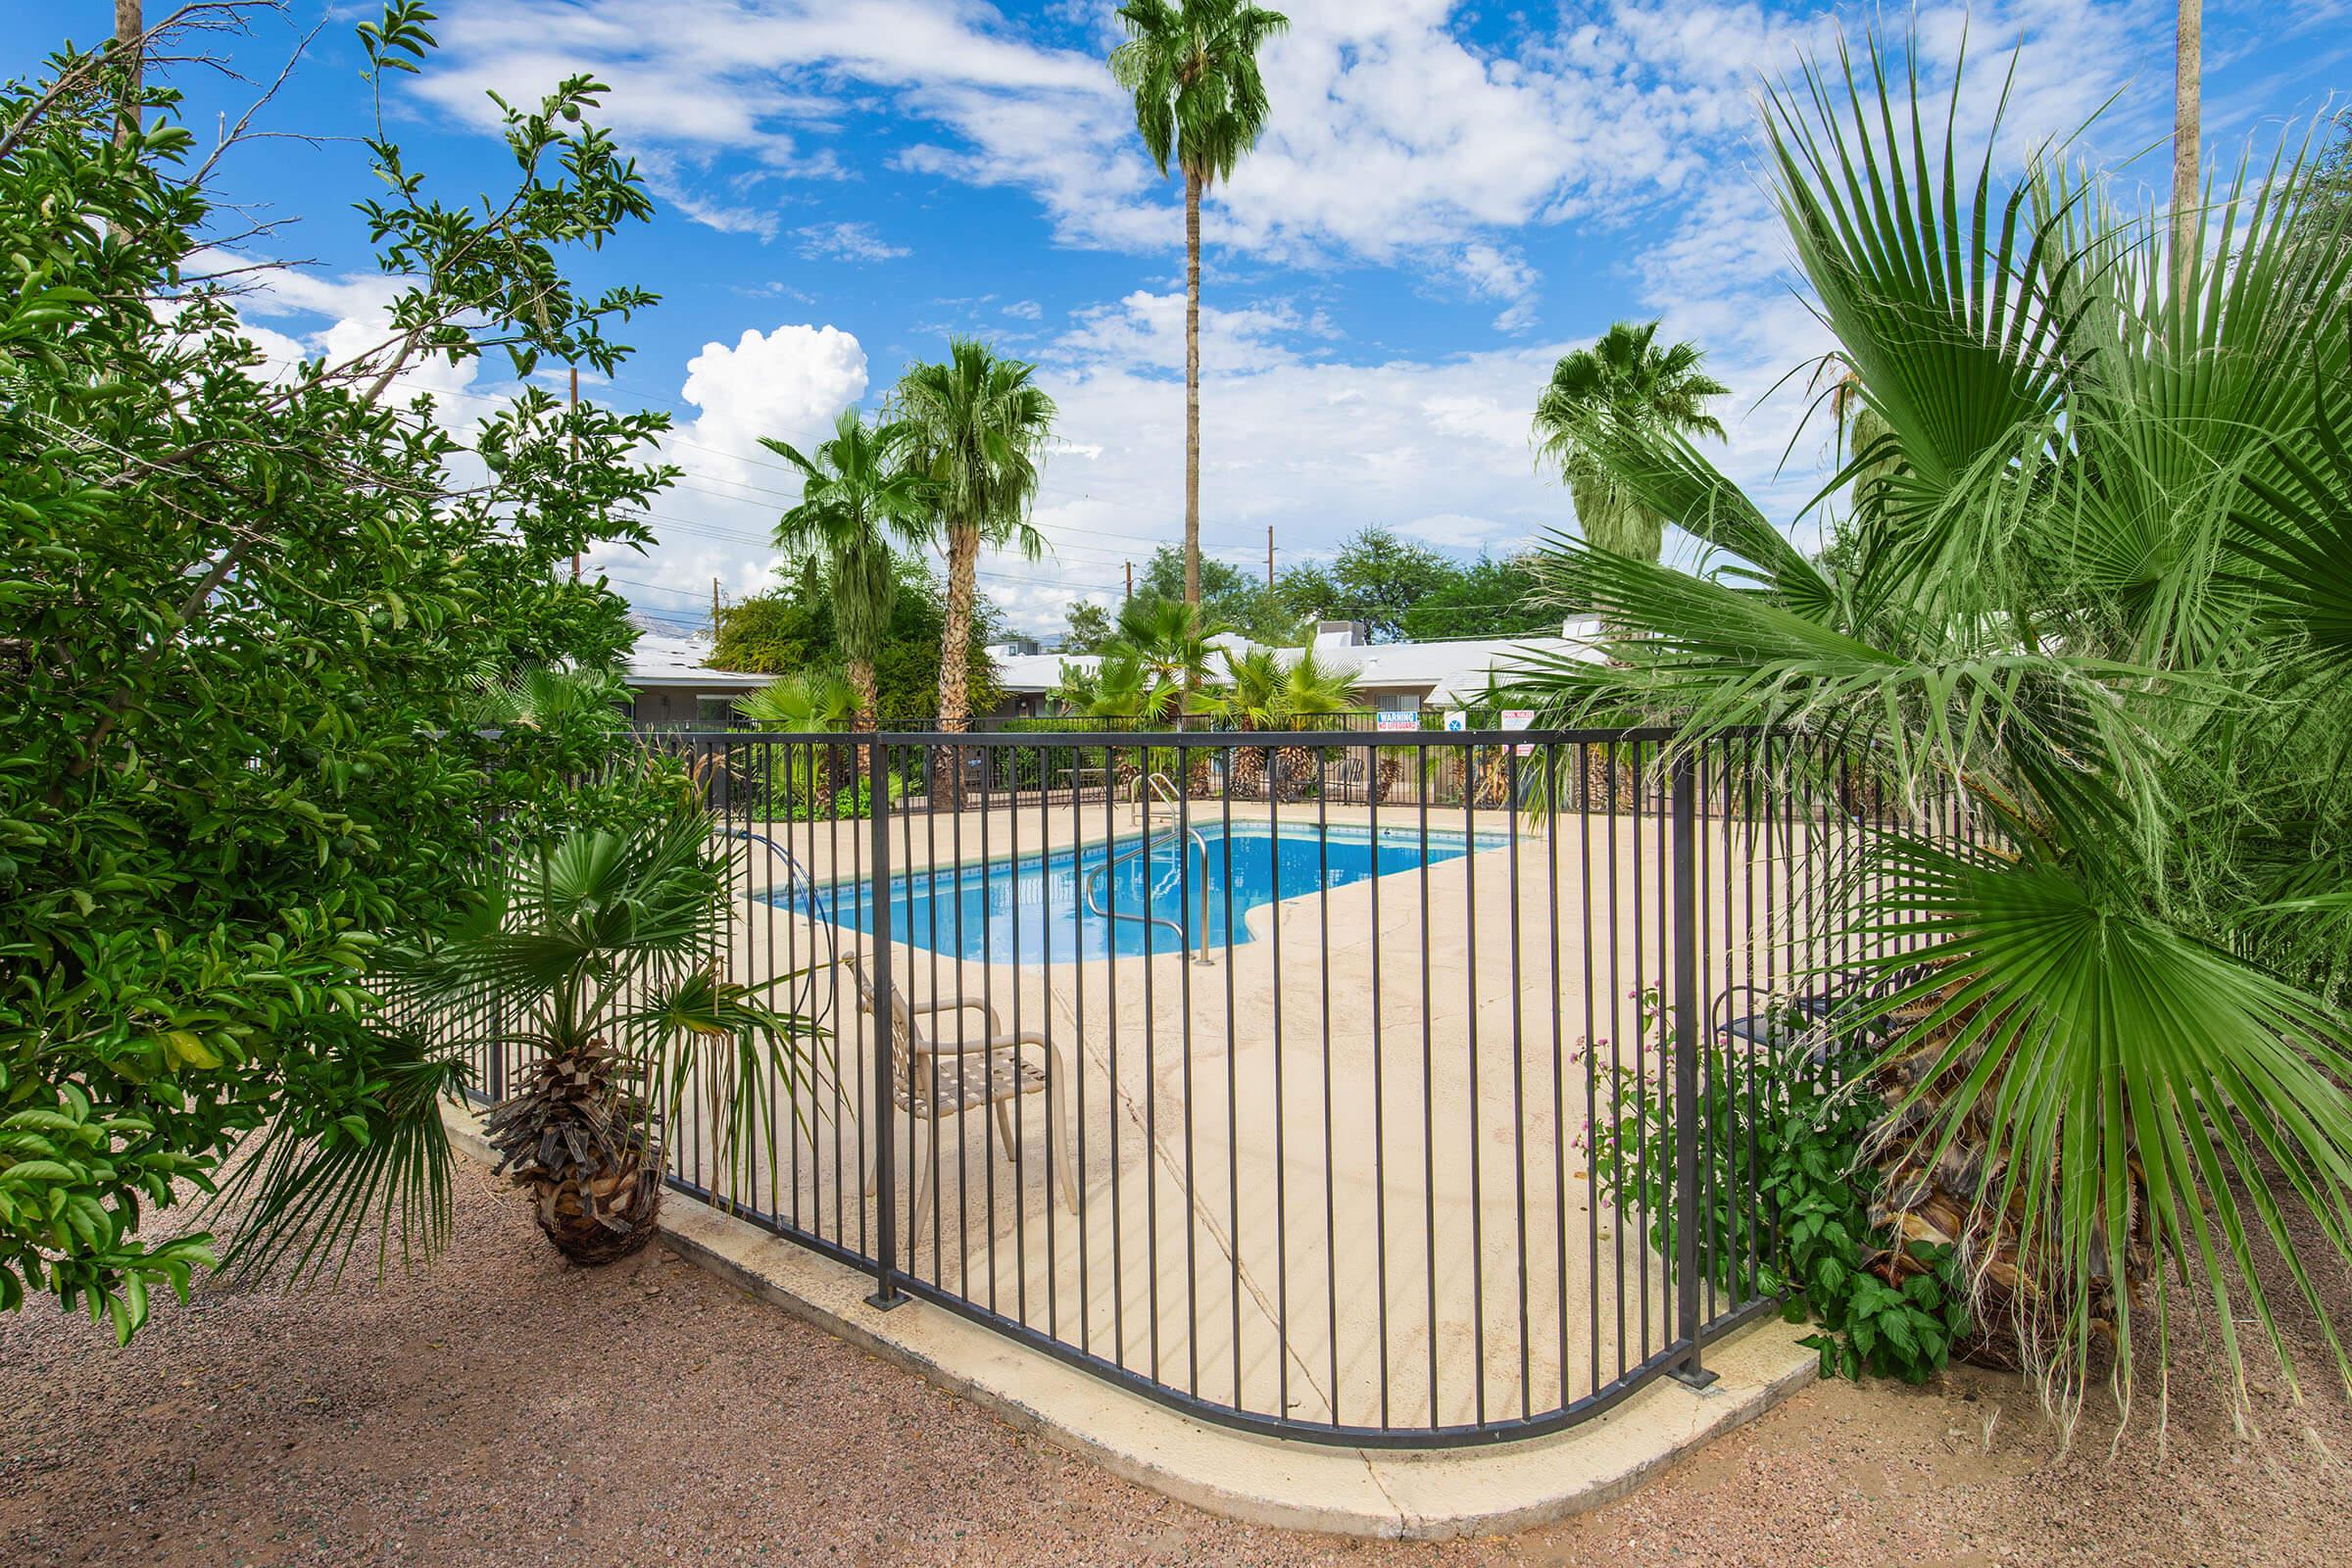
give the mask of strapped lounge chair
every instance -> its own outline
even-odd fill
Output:
[[[1078,1208],[1077,1189],[1069,1164],[1068,1070],[1057,1045],[1033,1030],[1005,1034],[992,1005],[956,995],[912,1003],[895,987],[891,997],[891,1053],[895,1110],[932,1124],[931,1136],[916,1138],[912,1168],[914,1184],[913,1233],[920,1235],[931,1194],[929,1171],[939,1120],[985,1106],[994,1110],[1006,1160],[1016,1158],[1013,1113],[1022,1096],[1047,1093],[1047,1138],[1053,1152],[1050,1180],[1057,1180],[1063,1201],[1075,1213]],[[932,1017],[968,1009],[983,1015],[986,1034],[963,1041],[934,1039],[915,1028],[917,1015]],[[852,953],[844,960],[853,970],[864,1013],[874,1016],[878,1000],[862,955]],[[878,1140],[867,1140],[865,1191],[875,1187]],[[1025,1047],[1043,1052],[1044,1064],[1020,1054]]]

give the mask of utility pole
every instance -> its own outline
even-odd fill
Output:
[[[2201,30],[2202,0],[2180,0],[2177,10],[2176,58],[2176,94],[2172,216],[2172,241],[2175,298],[2188,291],[2192,272],[2192,252],[2198,241],[2201,157]]]
[[[144,36],[142,0],[115,0],[115,39],[117,47],[125,53],[125,79],[119,107],[115,145],[124,146],[139,131],[141,115],[138,99],[143,83]]]
[[[1269,524],[1267,530],[1266,564],[1266,585],[1269,592],[1273,591],[1275,580],[1275,559],[1274,526]]]
[[[1133,589],[1133,564],[1131,560],[1125,563],[1125,599],[1132,599]]]
[[[577,413],[579,385],[576,365],[569,371],[569,407],[572,427],[570,433],[570,458],[576,468],[578,454]],[[571,581],[576,584],[580,581],[582,569],[581,553],[576,548],[571,557]]]
[[[714,574],[711,586],[711,605],[710,621],[713,638],[717,635],[720,607],[720,580]]]

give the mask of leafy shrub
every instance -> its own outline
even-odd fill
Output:
[[[1789,1322],[1812,1320],[1820,1331],[1801,1342],[1818,1350],[1824,1376],[1886,1376],[1917,1385],[1940,1369],[1972,1328],[1966,1290],[1948,1247],[1909,1244],[1871,1223],[1870,1211],[1881,1178],[1863,1156],[1866,1136],[1885,1105],[1857,1077],[1864,1055],[1849,1049],[1817,1054],[1814,1034],[1793,1017],[1782,1017],[1769,1045],[1707,1043],[1702,1050],[1695,1126],[1699,1147],[1699,1256],[1714,1284],[1738,1301],[1777,1296]],[[1641,1212],[1649,1243],[1664,1259],[1674,1259],[1678,1242],[1675,1186],[1678,1131],[1672,1114],[1671,1074],[1599,1067],[1606,1106],[1590,1129],[1593,1188],[1616,1208]],[[1653,987],[1638,998],[1642,1040],[1672,1039],[1670,1012]]]
[[[446,1160],[432,1101],[463,1070],[387,1015],[369,981],[382,948],[457,918],[484,848],[567,810],[565,780],[605,769],[613,738],[610,709],[490,737],[474,722],[482,682],[535,662],[608,666],[632,638],[618,596],[561,569],[575,551],[646,534],[633,520],[670,471],[634,463],[666,421],[562,402],[530,385],[470,430],[471,453],[402,372],[491,357],[525,378],[542,359],[612,373],[626,351],[605,333],[653,299],[639,289],[577,293],[557,259],[651,213],[640,175],[605,133],[582,122],[601,88],[577,75],[529,109],[499,106],[514,183],[506,193],[444,193],[376,128],[362,214],[396,291],[373,349],[277,366],[240,328],[233,287],[267,277],[204,278],[220,218],[206,195],[218,161],[174,117],[175,92],[131,88],[118,59],[69,53],[0,89],[0,681],[12,698],[0,706],[0,1310],[44,1292],[129,1336],[157,1287],[181,1291],[212,1256],[207,1238],[152,1222],[262,1129],[327,1170],[357,1150],[410,1139],[421,1158],[356,1205],[319,1204],[331,1229],[430,1244],[446,1207]],[[369,74],[412,71],[431,47],[423,7],[403,2],[360,30]],[[621,785],[587,791],[577,810],[626,809]]]

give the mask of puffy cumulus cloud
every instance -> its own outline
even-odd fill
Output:
[[[649,516],[656,543],[643,552],[608,546],[587,558],[591,571],[601,571],[646,615],[679,631],[707,624],[713,587],[730,601],[770,587],[779,559],[771,540],[778,516],[799,499],[799,476],[784,460],[760,445],[760,437],[773,437],[806,449],[825,436],[840,411],[863,398],[868,384],[867,359],[857,337],[832,325],[783,324],[767,330],[745,329],[732,344],[709,341],[686,364],[678,397],[697,414],[676,426],[662,446],[661,457],[683,471],[675,484],[653,501]]]
[[[821,434],[842,408],[864,396],[868,375],[865,353],[855,336],[836,327],[786,324],[765,332],[747,328],[732,347],[711,341],[688,362],[681,396],[700,413],[679,434],[695,445],[679,447],[671,459],[709,478],[752,480],[753,469],[777,461],[758,444],[762,436],[803,444]]]
[[[1508,546],[1566,520],[1565,494],[1534,471],[1524,416],[1557,351],[1549,348],[1465,356],[1442,363],[1322,364],[1292,361],[1209,380],[1202,397],[1202,502],[1204,550],[1259,562],[1269,522],[1287,560],[1325,554],[1362,525],[1403,528],[1446,515],[1456,519],[1448,542]],[[1182,538],[1183,392],[1153,366],[1098,362],[1050,367],[1042,378],[1058,403],[1061,444],[1046,465],[1035,519],[1056,547],[1055,568],[1068,597],[1117,590],[1120,560],[1148,558],[1154,541]]]

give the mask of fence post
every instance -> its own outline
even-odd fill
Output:
[[[1696,793],[1694,761],[1689,750],[1681,750],[1671,763],[1673,1002],[1675,1196],[1674,1200],[1676,1335],[1686,1353],[1670,1375],[1693,1388],[1704,1388],[1717,1377],[1701,1365],[1700,1331],[1699,1227],[1702,1222],[1699,1158],[1700,1001],[1698,987],[1700,965],[1696,906]]]
[[[874,1143],[878,1205],[875,1266],[876,1290],[865,1299],[883,1311],[903,1303],[896,1277],[896,1179],[894,1143],[892,1035],[894,1011],[892,981],[892,925],[890,905],[888,748],[876,738],[866,746],[870,837],[869,890],[872,943],[872,1083],[868,1116]]]

